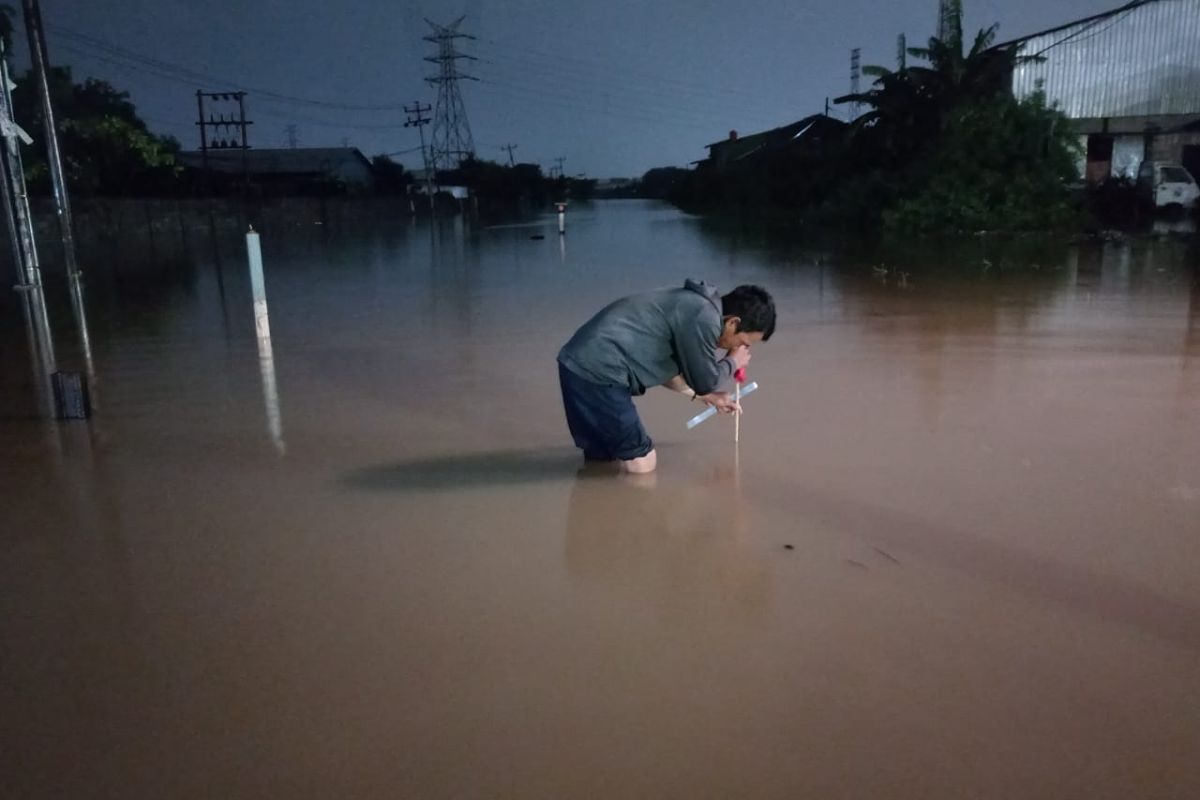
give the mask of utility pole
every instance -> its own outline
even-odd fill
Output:
[[[32,67],[42,107],[47,156],[63,249],[65,269],[68,277],[74,315],[79,334],[82,353],[89,378],[94,380],[95,372],[87,318],[73,232],[73,221],[57,135],[57,128],[48,83],[49,62],[38,0],[23,0],[23,10]]]
[[[243,181],[248,184],[247,152],[249,148],[248,139],[248,126],[255,123],[245,118],[245,92],[205,92],[197,89],[196,94],[200,135],[203,172],[208,176],[209,150],[241,150],[242,158]],[[236,103],[236,112],[231,109],[225,110],[232,103]],[[221,110],[215,113],[212,109],[214,105]],[[209,116],[205,120],[206,109]],[[211,128],[214,134],[209,134]]]
[[[857,97],[860,93],[861,85],[861,48],[854,48],[851,52],[851,94]],[[852,102],[850,109],[851,121],[857,119],[860,112],[860,104],[857,99]]]
[[[897,71],[902,72],[906,69],[907,59],[907,42],[905,33],[898,34],[897,47]]]
[[[513,151],[519,147],[515,144],[508,143],[510,144],[501,145],[500,149],[508,152],[510,167],[515,166]]]
[[[557,177],[561,179],[565,178],[564,167],[565,157],[557,157],[553,159],[556,163],[556,170]]]
[[[448,26],[441,26],[425,19],[435,33],[422,38],[438,46],[438,55],[424,59],[440,66],[439,75],[425,79],[438,90],[434,115],[434,124],[430,147],[432,165],[435,170],[454,170],[464,159],[475,157],[475,148],[458,81],[479,79],[458,71],[458,59],[477,60],[471,56],[458,52],[455,40],[476,38],[458,30],[466,15],[460,17]]]
[[[32,138],[15,122],[11,97],[11,85],[7,63],[7,54],[0,55],[0,96],[3,100],[3,106],[0,110],[0,160],[3,173],[3,197],[5,205],[4,211],[10,230],[14,259],[14,267],[18,272],[18,289],[35,291],[41,289],[41,275],[24,177],[18,139],[26,145],[32,144]]]
[[[940,0],[937,38],[956,52],[961,51],[962,45],[962,0]]]
[[[287,144],[290,149],[296,149],[299,143],[298,136],[298,126],[295,124],[290,124],[285,127],[284,132],[285,132]]]
[[[46,415],[53,416],[55,403],[51,396],[50,375],[57,370],[53,341],[41,281],[40,269],[20,150],[20,143],[32,144],[33,139],[14,121],[11,94],[12,83],[8,71],[7,56],[0,42],[0,198],[4,202],[2,211],[8,231],[13,265],[18,274],[17,290],[23,294],[31,347],[35,358],[38,392],[42,398]]]
[[[430,202],[431,214],[434,210],[433,177],[433,170],[431,154],[426,149],[423,127],[432,121],[425,114],[433,109],[429,104],[422,106],[419,101],[415,101],[411,106],[404,106],[403,109],[408,116],[405,127],[417,127],[420,137],[422,158],[425,167],[426,187]]]

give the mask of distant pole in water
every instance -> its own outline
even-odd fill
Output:
[[[565,220],[566,202],[560,202],[556,204],[558,215],[558,229],[560,236],[565,235]]]
[[[256,333],[259,338],[270,338],[270,331],[268,309],[265,291],[265,287],[260,240],[259,234],[251,228],[246,235],[246,241],[255,320]]]
[[[411,105],[402,107],[408,116],[404,127],[417,127],[420,137],[422,159],[425,167],[425,176],[426,190],[429,197],[431,216],[435,213],[435,208],[433,184],[434,172],[432,154],[427,150],[423,131],[423,127],[431,122],[431,118],[424,115],[433,109],[429,104],[422,105],[418,100]]]
[[[264,404],[267,420],[268,433],[280,454],[286,454],[286,444],[283,437],[283,430],[270,330],[268,308],[266,299],[260,236],[251,227],[246,236],[246,241],[255,318],[255,324]]]

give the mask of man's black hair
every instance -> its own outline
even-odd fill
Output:
[[[771,295],[761,287],[753,285],[743,285],[737,287],[722,297],[722,313],[724,317],[736,316],[740,318],[738,332],[750,333],[759,332],[763,333],[763,341],[769,340],[774,331],[776,320],[775,306]]]

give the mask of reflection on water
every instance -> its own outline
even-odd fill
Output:
[[[694,636],[701,631],[734,635],[738,624],[749,617],[760,616],[770,607],[772,575],[767,559],[750,534],[749,510],[737,487],[733,470],[719,468],[680,484],[676,480],[639,476],[580,475],[571,488],[566,525],[566,569],[582,588],[596,591],[627,608],[630,614],[654,616],[661,635]]]
[[[573,448],[560,447],[529,450],[475,452],[462,455],[432,457],[354,470],[346,479],[347,485],[354,488],[393,491],[460,491],[472,488],[517,485],[524,483],[567,480],[575,474],[580,459]]]
[[[938,247],[762,237],[638,201],[573,204],[567,237],[558,237],[553,213],[511,224],[410,220],[406,210],[312,201],[246,212],[261,237],[271,336],[258,336],[242,221],[177,210],[166,225],[125,213],[107,238],[80,236],[96,368],[106,402],[93,421],[50,436],[35,418],[46,353],[30,350],[23,296],[0,292],[0,509],[0,696],[13,796],[232,797],[493,796],[876,797],[1200,797],[1195,676],[1200,668],[1200,526],[1200,289],[1196,243],[1173,236],[1071,244],[979,238]],[[778,333],[755,353],[751,377],[761,382],[734,448],[728,419],[685,430],[692,408],[673,394],[653,391],[637,402],[660,451],[660,473],[638,482],[580,466],[562,421],[553,355],[578,324],[615,296],[688,278],[767,285],[781,308]],[[67,283],[48,269],[46,301],[57,361],[78,364]]]

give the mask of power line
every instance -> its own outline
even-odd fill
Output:
[[[157,78],[165,81],[190,87],[195,86],[196,81],[189,79],[147,68],[135,66],[110,58],[85,51],[65,43],[57,43],[56,48],[74,52],[125,71]],[[284,121],[296,121],[309,125],[360,130],[382,131],[399,129],[404,126],[398,123],[392,124],[366,124],[343,121],[322,120],[308,117],[297,117],[293,112],[279,113],[259,108],[258,115]],[[294,105],[267,97],[257,99],[260,105],[264,103],[277,104],[290,107]],[[174,122],[167,123],[162,120],[157,120],[166,124],[177,124]]]
[[[653,106],[629,106],[607,102],[602,105],[595,105],[595,97],[571,93],[533,89],[526,86],[489,79],[481,79],[481,83],[493,87],[498,91],[541,106],[549,105],[575,111],[581,111],[606,118],[613,117],[639,122],[668,124],[694,131],[699,126],[711,125],[720,130],[728,127],[730,115],[716,112],[710,115],[661,109]],[[765,129],[775,127],[780,123],[759,125]]]
[[[515,53],[505,52],[489,52],[489,57],[479,57],[484,63],[497,64],[496,59],[514,64],[526,64],[537,73],[539,82],[550,78],[574,75],[598,83],[608,82],[623,92],[633,91],[680,100],[689,94],[692,99],[708,103],[717,102],[725,104],[732,102],[743,104],[754,94],[746,89],[725,89],[711,85],[705,86],[671,79],[663,76],[630,69],[619,64],[598,64],[566,55],[552,54],[530,48],[522,48]],[[621,77],[621,73],[639,80],[627,80]],[[722,100],[716,95],[726,95],[728,99]]]
[[[553,89],[593,102],[598,99],[604,99],[606,103],[612,104],[614,95],[620,99],[619,103],[628,108],[655,113],[668,110],[684,115],[690,115],[707,121],[717,117],[728,119],[732,113],[761,118],[772,110],[765,106],[756,109],[715,100],[712,104],[701,104],[668,94],[664,98],[655,97],[659,90],[651,89],[642,89],[633,85],[608,84],[604,80],[589,76],[581,79],[574,79],[568,76],[555,74],[552,68],[535,68],[532,77],[527,70],[496,62],[488,61],[497,68],[492,72],[496,77],[518,82],[530,82],[542,89]]]
[[[396,104],[377,105],[340,103],[291,95],[264,88],[245,85],[240,82],[207,74],[175,63],[147,57],[125,49],[101,39],[58,25],[46,25],[47,29],[75,44],[76,53],[80,46],[97,50],[110,56],[157,70],[159,74],[193,82],[206,82],[229,87],[278,101],[336,110],[371,111],[399,111]],[[96,55],[88,52],[84,49],[84,54]]]

